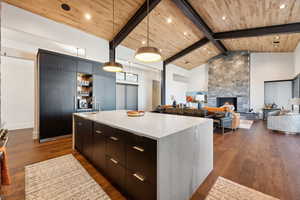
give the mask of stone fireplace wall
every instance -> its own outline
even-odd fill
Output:
[[[250,105],[250,54],[247,52],[231,52],[226,56],[220,56],[213,59],[208,62],[208,106],[216,106],[217,102],[216,101],[217,97],[237,97],[237,112],[244,112],[249,111]]]

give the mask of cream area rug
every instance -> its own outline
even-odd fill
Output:
[[[26,166],[25,169],[25,192],[26,200],[111,200],[108,196],[103,190],[87,172],[76,159],[73,155],[70,154],[63,156]]]
[[[222,177],[218,177],[217,181],[216,181],[205,200],[280,200],[278,199],[265,194],[241,185],[229,180]]]
[[[239,128],[246,129],[251,129],[252,125],[254,121],[252,120],[242,120],[241,118]]]

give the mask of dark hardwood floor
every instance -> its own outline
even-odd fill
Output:
[[[300,136],[282,134],[269,132],[266,128],[265,122],[259,121],[254,124],[250,130],[240,129],[231,134],[222,135],[220,134],[214,134],[214,170],[193,196],[191,200],[203,200],[219,175],[243,185],[284,200],[300,200]],[[102,175],[97,172],[93,166],[86,161],[86,159],[71,149],[71,138],[66,138],[40,144],[31,139],[31,129],[11,131],[8,147],[9,165],[13,183],[9,186],[1,186],[1,194],[8,200],[20,200],[24,199],[24,166],[41,161],[67,154],[73,153],[90,174],[103,188],[113,200],[118,200],[125,199]]]

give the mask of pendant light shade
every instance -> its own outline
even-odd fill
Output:
[[[139,61],[149,63],[154,62],[158,62],[162,60],[162,57],[158,49],[154,47],[150,47],[148,46],[146,47],[142,47],[138,49],[135,55],[135,59],[137,59]]]
[[[136,59],[139,61],[147,63],[158,62],[162,60],[162,57],[159,50],[155,47],[151,47],[149,44],[149,0],[147,0],[147,46],[145,47],[141,47],[136,51],[135,58]]]
[[[123,71],[123,67],[120,63],[116,62],[115,63],[115,58],[114,58],[108,62],[104,63],[104,65],[102,67],[103,70],[109,72],[121,72]],[[115,0],[113,0],[113,10],[112,14],[113,20],[112,18],[113,22],[113,36],[115,31],[115,27],[114,29],[115,22]],[[113,45],[114,43],[114,38],[112,41]]]
[[[104,63],[104,65],[102,67],[103,70],[109,72],[121,72],[123,71],[123,67],[120,63],[112,61]]]

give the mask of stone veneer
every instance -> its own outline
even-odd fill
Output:
[[[213,59],[208,62],[208,106],[216,106],[216,97],[237,97],[237,111],[242,112],[249,111],[250,103],[250,54],[247,52],[231,52],[226,55],[219,56]]]

